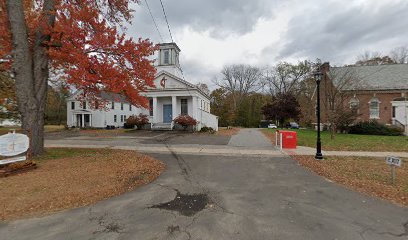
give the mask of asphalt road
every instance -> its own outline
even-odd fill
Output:
[[[9,240],[30,239],[150,239],[271,239],[332,239],[343,240],[365,239],[369,240],[408,239],[408,209],[377,199],[360,194],[328,181],[297,165],[296,162],[285,156],[244,156],[184,155],[183,154],[149,154],[167,164],[167,170],[154,182],[129,193],[103,201],[91,206],[66,211],[44,217],[14,221],[0,224],[0,238]],[[187,196],[186,203],[180,200]],[[174,205],[173,210],[166,210]]]
[[[184,155],[176,156],[166,154],[153,156],[167,163],[168,170],[153,183],[130,193],[103,201],[91,207],[86,207],[67,211],[45,217],[0,224],[0,239],[121,239],[325,239],[401,239],[408,238],[407,228],[402,227],[408,222],[408,210],[389,203],[359,194],[327,181],[296,165],[294,161],[284,157],[277,158],[263,157],[265,158]],[[177,191],[186,194],[206,193],[210,201],[205,208],[192,216],[184,216],[176,211],[148,208],[153,205],[168,202],[176,197]]]

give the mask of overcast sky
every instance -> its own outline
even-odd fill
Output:
[[[367,51],[373,51],[386,54],[393,48],[408,45],[408,0],[204,0],[162,0],[165,8],[174,40],[181,49],[180,61],[186,80],[193,83],[204,82],[214,89],[212,79],[217,76],[224,65],[236,63],[246,63],[262,66],[275,64],[281,61],[297,62],[299,60],[314,60],[318,58],[336,65],[355,63],[357,56]],[[132,25],[128,27],[128,35],[135,37],[150,38],[154,43],[162,42],[147,9],[145,0],[140,0],[140,4],[133,7],[135,11]],[[158,26],[164,42],[171,42],[159,0],[147,0]]]

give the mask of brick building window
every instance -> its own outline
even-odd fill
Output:
[[[353,113],[358,113],[359,104],[359,100],[355,97],[354,97],[350,99],[349,104],[350,108]]]
[[[379,109],[380,101],[375,97],[374,97],[370,100],[369,105],[369,113],[370,119],[379,119],[380,117],[380,107]]]

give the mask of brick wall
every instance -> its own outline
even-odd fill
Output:
[[[392,124],[392,105],[391,101],[399,97],[404,96],[405,92],[404,91],[398,92],[378,92],[372,91],[370,92],[364,92],[356,93],[355,95],[359,102],[358,112],[360,115],[358,119],[360,121],[366,121],[370,120],[369,104],[370,100],[374,97],[378,98],[379,102],[380,102],[379,107],[379,119],[375,119],[379,122],[386,124]],[[350,99],[354,96],[351,95],[349,99]]]

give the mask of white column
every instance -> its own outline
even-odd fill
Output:
[[[157,97],[153,97],[153,123],[157,123]]]
[[[172,96],[172,118],[173,120],[178,116],[177,111],[177,98],[176,96]]]
[[[84,127],[85,126],[84,117],[85,114],[81,114],[82,120],[81,128],[82,127]]]
[[[192,117],[195,119],[197,119],[197,111],[198,113],[197,104],[197,97],[193,96],[192,99],[192,114],[191,118]]]

